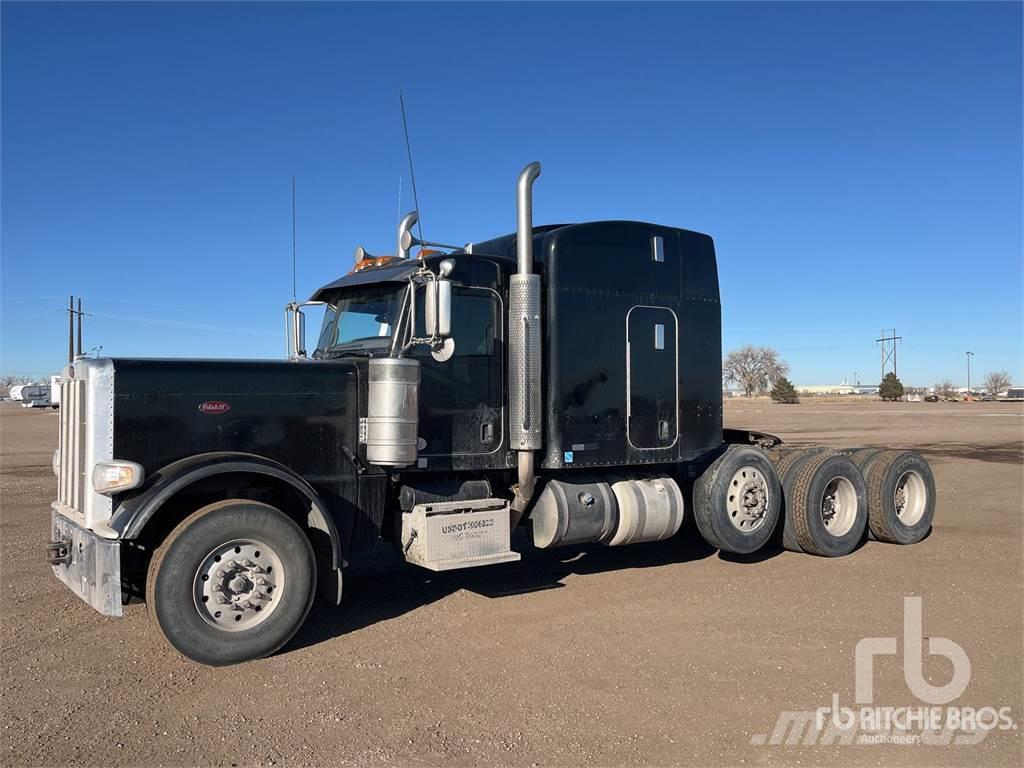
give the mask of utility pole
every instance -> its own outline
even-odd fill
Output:
[[[69,295],[68,320],[69,318],[68,339],[68,361],[69,363],[73,362],[74,358],[74,297]]]
[[[971,359],[974,355],[974,353],[970,351],[966,351],[967,365],[967,400],[973,400],[972,394],[973,395],[971,388],[971,369],[970,367]]]
[[[81,357],[83,352],[82,335],[82,309],[81,298],[77,298],[77,356]]]
[[[883,329],[881,332],[881,338],[876,339],[876,343],[881,345],[881,379],[885,378],[888,363],[891,359],[892,365],[892,372],[896,375],[896,349],[897,343],[902,341],[902,337],[896,335],[896,328],[891,329]]]
[[[68,363],[73,362],[76,357],[81,357],[83,348],[82,333],[82,318],[85,314],[82,309],[81,297],[77,301],[77,308],[76,310],[75,298],[72,294],[69,298],[68,315],[69,319],[68,334]],[[77,354],[76,351],[75,336],[76,316],[77,318]]]

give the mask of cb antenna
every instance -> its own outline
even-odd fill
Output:
[[[296,285],[296,179],[294,173],[292,176],[292,256],[293,278],[293,303],[295,303],[297,294]]]
[[[420,214],[420,207],[418,201],[417,189],[415,179],[412,154],[408,131],[406,113],[403,94],[400,90],[400,103],[405,141],[410,171],[411,182],[414,199],[414,203],[417,213]],[[419,239],[423,240],[422,225],[422,216],[420,215],[417,225],[419,234]]]

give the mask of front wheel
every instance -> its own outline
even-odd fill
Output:
[[[206,506],[182,521],[156,550],[149,567],[146,589],[147,606],[159,632],[175,649],[192,660],[212,666],[229,665],[269,655],[286,643],[297,631],[312,605],[316,579],[315,559],[309,540],[295,522],[270,505],[248,500],[227,500]]]

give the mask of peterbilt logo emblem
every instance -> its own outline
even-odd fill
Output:
[[[230,404],[223,401],[205,401],[198,406],[199,410],[205,414],[223,414],[230,410]]]

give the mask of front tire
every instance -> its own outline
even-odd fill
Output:
[[[312,606],[316,582],[316,563],[310,542],[296,523],[273,506],[250,500],[225,500],[204,507],[181,522],[155,551],[147,573],[146,598],[150,614],[158,631],[171,646],[190,659],[211,666],[224,666],[267,656],[282,647],[297,631]]]
[[[701,534],[708,543],[722,551],[738,554],[750,554],[760,549],[770,540],[779,518],[781,490],[774,466],[764,451],[750,446],[732,445],[702,473],[695,483],[693,493],[694,517]]]

